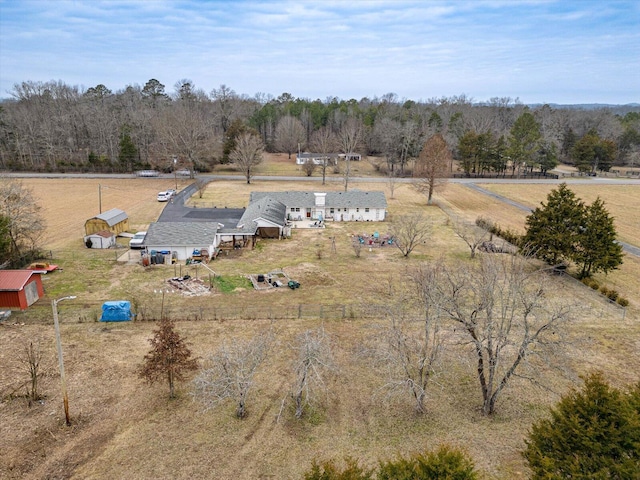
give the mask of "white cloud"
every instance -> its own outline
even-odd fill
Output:
[[[539,1],[319,1],[236,1],[74,0],[0,2],[0,96],[18,81],[60,79],[71,84],[95,85],[102,82],[114,90],[155,77],[170,87],[180,78],[189,78],[207,92],[223,83],[240,93],[267,92],[277,96],[284,91],[300,96],[324,99],[329,96],[361,98],[396,91],[401,98],[420,98],[465,93],[479,100],[493,96],[518,96],[524,101],[567,101],[561,96],[594,95],[581,101],[637,102],[640,83],[637,76],[640,40],[637,30],[640,18],[640,2],[611,2],[604,6],[595,2]]]

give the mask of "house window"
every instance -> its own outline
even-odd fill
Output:
[[[371,210],[369,208],[365,208],[365,212],[367,213]]]
[[[334,212],[334,208],[330,208],[330,214],[332,214],[333,216]]]
[[[359,212],[359,208],[356,208],[356,212]]]
[[[299,207],[296,207],[291,209],[293,212],[300,212],[300,208]]]

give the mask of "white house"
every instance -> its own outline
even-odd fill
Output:
[[[361,161],[361,155],[356,153],[343,154],[341,153],[326,153],[328,154],[304,152],[306,153],[298,153],[296,156],[296,164],[301,165],[309,161],[313,162],[317,165],[322,165],[326,161],[328,165],[336,165],[338,161],[347,159],[357,161]]]
[[[284,205],[287,219],[292,220],[301,220],[305,219],[343,221],[384,221],[386,217],[387,202],[383,191],[368,191],[352,190],[345,192],[303,192],[299,191],[283,192],[252,192],[250,198],[250,205],[266,197],[270,198]]]
[[[183,261],[192,257],[194,250],[201,251],[206,250],[209,261],[219,244],[218,229],[220,225],[216,222],[157,222],[150,224],[145,237],[143,245],[149,252],[154,251],[168,255],[173,255],[175,251],[176,258]]]

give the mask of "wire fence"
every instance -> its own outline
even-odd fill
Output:
[[[177,306],[167,303],[162,305],[160,301],[137,305],[132,302],[132,310],[135,315],[134,321],[139,322],[154,321],[165,318],[177,321],[271,320],[290,320],[307,319],[330,320],[344,320],[368,318],[381,318],[385,313],[382,308],[350,304],[305,304],[269,306],[250,305],[224,306],[209,305],[205,306]],[[72,301],[58,304],[60,323],[88,323],[100,321],[102,303],[85,303],[75,306]],[[52,322],[52,306],[46,302],[34,304],[25,311],[13,311],[6,323],[45,324]]]

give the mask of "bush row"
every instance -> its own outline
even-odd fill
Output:
[[[441,446],[437,451],[418,454],[408,458],[401,457],[394,461],[379,462],[378,470],[362,468],[357,461],[351,458],[346,458],[346,465],[344,469],[339,468],[332,460],[320,465],[314,462],[310,471],[305,474],[305,480],[394,480],[403,479],[426,480],[446,479],[467,480],[474,480],[478,478],[472,461],[462,452],[447,446]]]
[[[582,279],[582,283],[599,292],[613,302],[615,302],[621,306],[626,308],[629,304],[629,301],[625,298],[619,295],[619,293],[617,290],[608,288],[602,284],[602,286],[594,279],[590,277],[585,277],[587,278]]]
[[[515,246],[520,246],[522,242],[522,236],[508,229],[503,229],[497,224],[489,220],[482,217],[478,217],[475,222],[477,226],[505,240]]]

